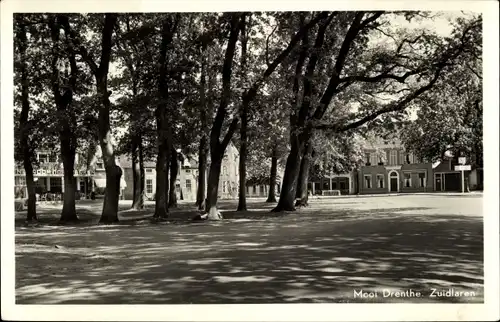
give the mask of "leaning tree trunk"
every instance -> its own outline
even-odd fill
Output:
[[[297,192],[296,198],[298,198],[295,205],[297,207],[304,207],[308,206],[308,183],[309,169],[312,152],[312,145],[309,141],[305,148],[303,157],[301,161],[301,165],[298,179],[297,184]]]
[[[266,202],[276,202],[276,191],[277,171],[277,163],[278,159],[276,153],[276,146],[273,150],[273,154],[272,158],[270,175],[269,184],[270,185],[269,190],[268,198],[267,198]]]
[[[207,157],[207,151],[208,153],[207,144],[207,138],[204,134],[200,141],[199,149],[198,168],[198,184],[196,204],[199,210],[205,210],[206,188],[206,179]]]
[[[175,186],[176,186],[177,177],[179,165],[178,163],[177,152],[173,148],[171,152],[170,167],[170,185],[168,202],[168,206],[171,207],[177,207],[177,199]]]
[[[297,180],[300,168],[301,158],[301,152],[303,144],[299,140],[299,138],[294,134],[291,143],[291,149],[287,159],[279,201],[277,206],[272,210],[273,212],[288,211],[294,211],[295,209],[294,203],[296,194]]]
[[[207,192],[206,211],[208,214],[208,219],[213,220],[218,220],[223,219],[222,216],[217,209],[217,203],[219,183],[223,154],[224,153],[212,153],[212,158],[209,172]]]

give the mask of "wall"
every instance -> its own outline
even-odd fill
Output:
[[[399,169],[391,170],[393,166],[385,167],[387,166],[365,166],[361,167],[358,177],[359,193],[362,194],[367,194],[390,193],[390,183],[389,176],[390,172],[394,171],[398,172],[399,192],[406,193],[419,192],[434,191],[434,186],[432,164],[428,163],[417,163],[415,164],[402,164]],[[424,172],[426,175],[426,185],[423,187],[419,187],[419,176],[418,174]],[[410,173],[411,179],[411,187],[405,187],[404,173]],[[365,175],[370,175],[372,182],[372,187],[367,189],[365,182]],[[382,188],[378,188],[377,175],[383,175],[384,184]]]

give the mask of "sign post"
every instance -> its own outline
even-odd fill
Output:
[[[469,165],[465,165],[466,159],[465,157],[460,157],[459,156],[458,161],[461,165],[459,165],[455,166],[455,171],[461,171],[462,175],[462,193],[465,193],[465,176],[464,171],[469,171],[471,170],[471,166]]]

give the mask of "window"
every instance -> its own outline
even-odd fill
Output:
[[[407,164],[410,164],[415,163],[414,156],[412,153],[407,153],[405,157],[406,158],[405,160]]]
[[[340,183],[340,190],[345,190],[346,188],[346,182],[342,181]]]
[[[49,158],[47,154],[45,153],[39,153],[38,156],[38,160],[40,163],[44,163],[49,162]]]
[[[404,186],[408,188],[411,187],[411,173],[404,173]]]
[[[370,165],[370,153],[366,153],[365,155],[366,161],[366,165]]]
[[[371,165],[377,165],[378,163],[378,158],[376,154],[374,153],[372,153],[370,157],[370,161]]]
[[[50,180],[50,192],[55,193],[62,193],[63,184],[62,179],[62,177],[51,177]]]
[[[335,182],[332,182],[332,190],[336,190],[337,188],[337,182],[333,181]]]
[[[418,174],[419,180],[419,187],[425,187],[426,185],[426,173],[424,172],[422,172]]]
[[[185,181],[186,186],[186,190],[187,192],[191,192],[191,187],[192,189],[191,185],[191,181],[190,179],[186,179],[186,183]]]
[[[51,153],[48,157],[48,162],[52,162],[53,163],[57,162],[57,155],[55,153]]]
[[[223,175],[227,175],[227,166],[223,166]]]
[[[373,187],[371,185],[371,175],[364,175],[365,183],[365,188],[369,188]]]
[[[146,168],[145,171],[147,173],[153,173],[153,169],[151,168]]]
[[[250,192],[249,186],[247,186],[246,189],[246,193],[249,194]]]
[[[384,175],[382,174],[377,174],[377,187],[380,188],[384,188]]]
[[[191,170],[190,169],[186,169],[185,172],[187,173],[191,173]]]
[[[392,165],[396,165],[397,163],[397,151],[395,150],[391,150],[390,153],[390,159],[389,164]]]
[[[16,176],[15,179],[15,185],[18,186],[25,186],[26,184],[26,178],[21,176]]]
[[[182,192],[181,191],[181,188],[179,183],[176,183],[175,187],[175,191],[178,193]]]
[[[253,194],[256,194],[257,192],[256,186],[254,184],[253,189]]]
[[[96,163],[96,169],[101,170],[105,169],[104,168],[104,164],[102,160],[98,160]]]
[[[148,194],[152,194],[153,192],[153,180],[151,179],[147,179],[146,182],[146,193]]]

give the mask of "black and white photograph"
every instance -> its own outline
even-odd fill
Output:
[[[95,2],[19,1],[25,5],[2,1],[2,104],[2,319],[127,320],[375,320],[498,319],[498,251],[498,4],[490,1],[442,1],[435,4],[404,6],[404,2],[353,1],[351,7],[326,3],[294,6],[216,3],[193,1],[182,6],[152,1]],[[116,308],[101,316],[102,303]],[[408,309],[400,307],[376,304],[406,304]],[[179,306],[183,313],[172,313]]]

